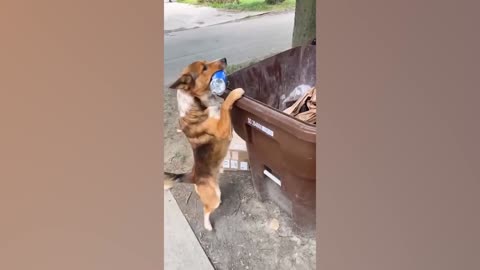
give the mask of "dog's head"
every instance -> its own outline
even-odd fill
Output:
[[[201,100],[211,95],[210,86],[210,82],[213,75],[217,71],[226,69],[227,65],[227,61],[226,58],[222,58],[222,59],[209,62],[205,61],[197,61],[192,63],[184,69],[181,75],[170,87],[172,89],[177,89],[182,90],[197,98]]]

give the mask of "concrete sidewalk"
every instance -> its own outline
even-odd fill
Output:
[[[202,27],[225,23],[227,22],[240,20],[252,16],[264,14],[267,12],[246,12],[228,11],[202,6],[196,6],[187,4],[172,2],[171,3],[167,0],[164,0],[164,29],[165,33]]]
[[[169,190],[164,193],[164,269],[169,270],[184,270],[188,269],[203,270],[215,270],[199,243],[193,231],[182,213],[176,201]]]

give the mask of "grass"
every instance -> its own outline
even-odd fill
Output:
[[[176,0],[180,3],[183,3],[196,5],[209,6],[215,8],[231,10],[242,11],[277,11],[294,10],[295,6],[296,0],[286,0],[281,3],[273,5],[266,4],[264,0],[239,0],[240,2],[239,4],[235,3],[218,4],[214,3],[199,3],[198,0]]]

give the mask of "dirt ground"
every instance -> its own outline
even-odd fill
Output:
[[[272,202],[261,202],[256,198],[249,172],[226,172],[221,176],[222,203],[218,209],[212,214],[211,218],[214,231],[208,232],[203,227],[203,212],[201,203],[192,185],[178,185],[171,191],[211,262],[217,270],[230,270],[245,269],[262,270],[279,269],[292,270],[315,269],[316,262],[315,255],[316,242],[313,235],[300,235],[292,231],[291,219]]]
[[[192,150],[188,142],[183,134],[177,133],[176,129],[178,128],[178,112],[176,98],[176,91],[167,88],[164,92],[164,170],[169,172],[176,173],[186,172],[191,169],[193,162]]]

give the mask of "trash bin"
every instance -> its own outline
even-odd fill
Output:
[[[245,92],[244,98],[237,101],[232,111],[232,119],[234,131],[246,142],[254,187],[257,194],[261,200],[270,199],[291,215],[297,228],[306,229],[315,229],[316,175],[316,126],[305,123],[279,110],[282,96],[285,97],[299,85],[306,85],[315,86],[316,78],[316,49],[314,44],[290,49],[228,75],[228,89],[243,88]]]

